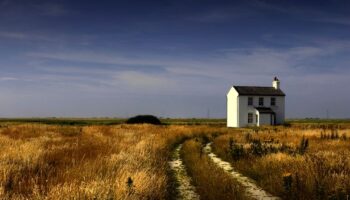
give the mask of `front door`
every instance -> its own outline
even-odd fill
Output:
[[[270,125],[275,125],[275,114],[271,114],[270,117]]]

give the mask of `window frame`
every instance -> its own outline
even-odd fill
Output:
[[[264,106],[264,97],[259,97],[258,105],[260,106]]]
[[[248,97],[248,106],[253,106],[254,102],[254,101],[253,97]],[[250,102],[250,100],[251,100],[251,101]]]
[[[276,97],[271,97],[270,102],[271,107],[272,106],[276,106]]]
[[[252,124],[253,122],[253,113],[248,113],[248,124]]]

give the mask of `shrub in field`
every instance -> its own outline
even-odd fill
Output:
[[[236,144],[232,138],[230,138],[229,143],[229,151],[231,156],[233,160],[237,161],[238,160],[244,156],[244,150],[243,145],[240,145]]]
[[[258,139],[254,139],[253,141],[252,139],[251,148],[251,152],[250,150],[251,154],[253,154],[255,156],[261,156],[265,154],[265,149],[264,149],[262,144],[260,140]]]
[[[337,129],[331,129],[331,132],[329,133],[328,134],[325,130],[321,131],[320,135],[320,139],[329,139],[334,140],[341,139],[345,140],[344,139],[346,140],[346,134],[344,134],[341,136],[339,136],[339,133]]]
[[[161,121],[156,117],[152,115],[139,115],[128,119],[126,122],[128,124],[142,124],[146,123],[149,124],[160,125],[161,123]]]
[[[346,133],[343,133],[341,137],[342,140],[347,140],[347,136]]]
[[[291,173],[286,173],[284,174],[283,175],[283,186],[286,193],[288,196],[290,193],[292,188],[292,184],[293,180],[292,175]]]
[[[248,143],[252,141],[252,135],[249,133],[245,133],[245,141]]]
[[[298,149],[300,154],[304,154],[306,151],[309,145],[309,140],[303,136],[301,141],[300,142],[299,149]]]
[[[295,152],[295,150],[291,147],[287,145],[284,143],[282,143],[282,144],[279,148],[278,152],[283,152],[289,154],[294,154]]]
[[[201,136],[201,142],[203,146],[210,142],[210,138],[206,135],[202,135],[204,136]]]

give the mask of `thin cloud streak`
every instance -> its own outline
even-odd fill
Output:
[[[15,32],[4,31],[0,31],[0,39],[3,38],[8,39],[21,40],[36,41],[55,42],[62,42],[62,40],[52,36],[46,35],[42,35],[34,33]]]
[[[13,77],[0,77],[0,81],[16,81],[20,79]]]
[[[27,55],[32,58],[60,60],[67,62],[82,62],[100,64],[111,64],[112,66],[107,69],[102,67],[100,69],[84,67],[61,67],[51,68],[52,72],[79,73],[83,74],[86,73],[107,74],[116,73],[120,71],[131,71],[124,69],[118,69],[117,66],[126,64],[136,66],[135,71],[142,74],[145,66],[158,66],[166,70],[165,72],[171,75],[192,76],[207,78],[220,78],[229,79],[228,74],[234,74],[236,73],[250,75],[259,74],[262,67],[267,74],[290,74],[299,75],[308,71],[308,66],[304,64],[311,60],[321,59],[325,56],[333,56],[338,53],[342,52],[346,52],[350,45],[350,42],[342,42],[325,43],[321,43],[317,46],[305,46],[286,49],[266,48],[243,48],[225,49],[214,52],[205,59],[192,59],[188,60],[184,59],[180,60],[175,57],[163,57],[159,55],[152,57],[144,58],[120,56],[107,53],[82,52],[62,53],[31,53]],[[339,66],[333,67],[333,70],[344,70]],[[50,68],[41,67],[42,70],[50,71]]]

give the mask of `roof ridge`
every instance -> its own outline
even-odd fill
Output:
[[[249,86],[237,85],[233,85],[233,87],[259,87],[270,88],[274,88],[271,86]]]

